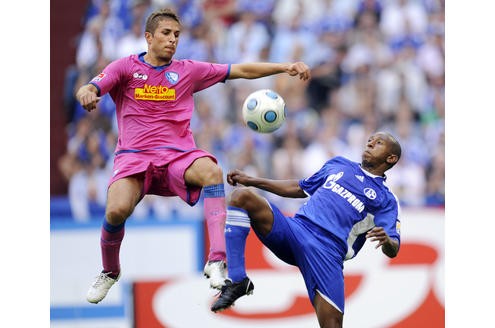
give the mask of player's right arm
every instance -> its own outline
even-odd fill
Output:
[[[105,67],[101,73],[97,75],[87,84],[80,87],[76,93],[76,99],[79,101],[83,108],[89,112],[96,108],[96,105],[99,101],[101,96],[105,95],[118,85],[124,85],[132,75],[129,72],[132,66],[133,58],[135,55],[127,57],[121,58],[112,62]]]
[[[278,195],[283,197],[298,198],[304,198],[308,196],[304,192],[299,185],[298,180],[275,180],[264,178],[253,177],[246,174],[242,171],[238,170],[233,170],[227,174],[227,182],[235,187],[238,184],[255,187]]]
[[[78,90],[76,94],[76,98],[80,103],[83,108],[89,112],[96,108],[96,105],[100,99],[100,97],[98,97],[98,89],[92,84],[87,84],[82,86],[81,86]]]

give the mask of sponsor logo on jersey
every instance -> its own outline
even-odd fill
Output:
[[[138,79],[147,80],[148,76],[145,74],[140,73],[136,72],[133,75],[133,77]]]
[[[94,82],[98,82],[102,80],[106,75],[105,73],[101,73],[99,74],[91,80]]]
[[[175,72],[167,72],[166,71],[165,76],[170,83],[172,84],[176,84],[178,82],[179,78],[179,74]]]
[[[145,84],[142,88],[136,88],[135,91],[134,97],[138,100],[164,101],[171,100],[176,100],[176,94],[175,89],[169,89],[168,87],[160,85],[158,86],[153,86]]]
[[[377,195],[375,191],[371,188],[366,188],[365,187],[364,192],[366,196],[367,197],[372,200],[376,199]]]
[[[346,200],[353,207],[360,213],[364,211],[365,207],[362,201],[355,196],[355,195],[335,181],[339,180],[343,176],[343,172],[339,172],[338,174],[333,174],[329,176],[323,186],[325,189],[329,189],[333,192],[339,195]]]
[[[336,174],[332,174],[327,177],[327,181],[331,180],[332,181],[337,181],[345,174],[342,172],[340,172]]]
[[[355,175],[356,178],[362,182],[364,182],[364,176],[360,175]]]

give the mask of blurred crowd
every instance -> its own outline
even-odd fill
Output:
[[[144,23],[149,13],[159,8],[172,7],[180,16],[183,28],[175,57],[222,63],[234,63],[258,61],[284,62],[303,61],[312,69],[312,80],[304,82],[283,74],[256,80],[233,80],[212,87],[196,94],[195,112],[191,125],[198,147],[207,150],[216,156],[225,173],[234,168],[239,168],[251,174],[279,179],[301,178],[311,175],[330,157],[340,154],[358,162],[367,137],[374,131],[386,130],[397,136],[403,148],[403,155],[396,167],[388,172],[387,182],[404,206],[444,206],[445,198],[444,112],[445,108],[445,87],[444,0],[91,0],[82,18],[84,29],[80,36],[74,65],[67,69],[64,95],[68,132],[67,153],[59,160],[59,166],[69,186],[68,192],[73,218],[82,221],[91,219],[90,204],[104,205],[117,137],[115,106],[109,95],[104,96],[95,111],[87,114],[74,98],[75,91],[97,74],[112,60],[147,50],[144,35]],[[283,127],[272,134],[257,134],[244,127],[240,114],[243,100],[250,93],[263,87],[277,91],[285,100],[289,117]],[[202,206],[190,207],[176,198],[147,196],[132,215],[137,218],[157,217],[165,219],[175,215],[201,215]],[[292,212],[300,205],[300,201],[284,200],[275,196],[265,195],[287,212]]]

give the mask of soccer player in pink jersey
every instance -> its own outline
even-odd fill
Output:
[[[182,25],[177,15],[172,10],[164,9],[153,12],[147,19],[144,36],[148,44],[148,51],[138,55],[133,55],[113,61],[97,76],[77,91],[76,98],[87,111],[92,111],[102,95],[109,93],[115,102],[119,136],[115,152],[113,175],[109,182],[105,215],[101,231],[101,248],[103,269],[88,291],[87,300],[92,303],[98,303],[104,298],[112,285],[119,279],[121,270],[119,256],[120,248],[124,235],[125,222],[141,199],[147,194],[167,196],[178,196],[190,206],[195,206],[204,188],[204,212],[211,248],[203,273],[210,278],[210,287],[219,289],[224,285],[226,252],[224,232],[226,213],[223,173],[213,155],[196,147],[190,125],[194,104],[193,94],[225,80],[238,78],[253,79],[281,73],[286,73],[307,81],[310,77],[310,70],[304,62],[286,63],[264,63],[218,64],[187,60],[173,59],[178,43]]]

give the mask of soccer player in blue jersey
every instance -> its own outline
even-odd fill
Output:
[[[399,253],[400,241],[399,201],[385,184],[385,172],[396,164],[401,155],[401,146],[393,136],[385,132],[377,132],[367,140],[360,164],[341,157],[336,157],[327,161],[321,169],[308,178],[300,180],[275,180],[252,177],[238,170],[230,171],[227,176],[228,183],[234,186],[239,184],[246,187],[234,189],[229,200],[225,232],[227,253],[228,277],[218,298],[210,308],[214,313],[230,307],[239,297],[253,293],[254,285],[246,274],[244,252],[247,237],[251,226],[258,238],[278,257],[287,263],[298,267],[303,276],[309,297],[314,307],[320,327],[342,327],[344,308],[344,287],[343,262],[355,257],[368,238],[387,256],[393,258]],[[247,187],[255,187],[284,197],[299,198],[310,196],[293,217],[285,217],[276,206]]]

